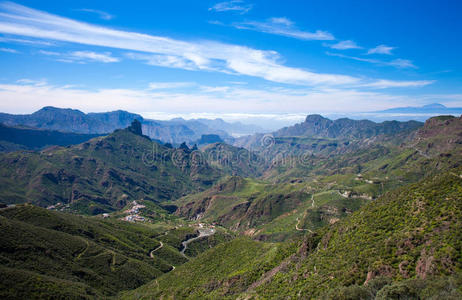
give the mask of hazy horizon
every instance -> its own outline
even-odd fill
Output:
[[[426,112],[403,112],[398,109],[420,109],[424,107],[393,107],[390,112],[384,111],[356,112],[349,113],[311,112],[294,114],[259,114],[229,113],[225,114],[213,113],[182,113],[151,112],[147,113],[132,111],[127,112],[139,114],[145,119],[164,121],[169,121],[180,118],[186,120],[193,120],[206,119],[213,120],[220,119],[229,123],[240,123],[246,125],[251,125],[260,127],[263,131],[270,131],[293,125],[304,121],[308,115],[317,114],[330,119],[334,120],[342,118],[349,118],[355,120],[367,119],[375,122],[392,121],[419,121],[423,122],[429,118],[438,115],[451,115],[458,116],[462,114],[462,108],[458,107],[443,107],[439,109],[435,108]],[[84,113],[103,113],[120,110],[116,108],[106,111],[86,111],[78,110]],[[37,111],[26,111],[18,114],[29,114]],[[61,109],[76,109],[69,107],[54,107]],[[455,111],[445,111],[445,110],[457,109]],[[437,102],[432,105],[440,105]],[[394,113],[393,110],[399,110]]]

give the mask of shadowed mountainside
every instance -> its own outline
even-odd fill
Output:
[[[34,128],[20,127],[11,127],[0,124],[0,151],[5,152],[20,150],[39,150],[53,145],[62,146],[73,145],[81,143],[98,136],[97,134],[86,134],[66,133],[57,131],[43,130],[39,130]]]

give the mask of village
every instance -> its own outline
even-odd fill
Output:
[[[136,200],[135,200],[130,204],[132,205],[131,209],[126,210],[123,212],[129,214],[121,219],[121,220],[131,222],[142,222],[147,221],[145,217],[139,215],[140,208],[141,209],[146,208],[146,206],[141,204],[138,204]]]

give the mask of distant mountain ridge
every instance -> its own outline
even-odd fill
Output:
[[[462,107],[447,107],[444,105],[437,103],[433,103],[419,107],[400,107],[383,110],[379,111],[375,111],[374,113],[405,113],[403,114],[410,113],[421,113],[438,115],[445,114],[454,114],[458,115],[462,114]]]
[[[244,124],[240,122],[226,122],[219,118],[215,119],[197,119],[197,121],[203,123],[212,128],[217,128],[215,129],[223,130],[227,132],[234,137],[236,137],[248,134],[252,134],[256,132],[263,132],[268,131],[259,126]]]
[[[367,120],[354,120],[346,118],[331,120],[320,115],[315,114],[313,115],[308,115],[304,122],[288,127],[286,127],[274,132],[274,136],[308,136],[328,138],[367,138],[382,134],[393,134],[407,130],[413,130],[421,127],[423,123],[415,121],[400,122],[398,121],[386,121],[381,123],[377,123]]]
[[[121,110],[105,113],[92,113],[86,114],[78,110],[70,109],[65,109],[48,106],[28,115],[16,115],[0,113],[0,122],[9,125],[23,125],[41,129],[55,130],[65,132],[69,132],[89,134],[102,134],[114,131],[115,129],[128,127],[134,119],[143,120],[142,116],[126,112]]]
[[[203,119],[191,120],[185,120],[181,118],[174,119],[167,121],[145,119],[141,115],[120,110],[110,112],[98,113],[84,113],[80,110],[59,108],[47,106],[31,114],[17,115],[4,113],[0,113],[0,122],[8,126],[24,126],[42,129],[85,134],[105,134],[110,133],[117,129],[125,128],[129,126],[133,120],[138,119],[142,124],[143,133],[153,139],[161,141],[165,143],[181,144],[183,142],[192,143],[201,138],[202,135],[211,134],[219,135],[223,140],[232,141],[231,133],[237,133],[237,135],[252,133],[262,129],[258,127],[239,123],[228,123],[220,119],[212,120]]]
[[[285,150],[292,149],[298,144],[306,144],[300,150],[324,150],[332,146],[336,148],[341,145],[348,146],[353,141],[364,141],[370,138],[389,136],[413,131],[423,126],[423,122],[411,121],[402,122],[398,121],[385,121],[381,123],[377,123],[369,120],[355,120],[346,118],[342,118],[334,120],[329,119],[317,114],[313,114],[306,117],[305,121],[288,127],[285,127],[269,134],[257,134],[236,138],[232,145],[258,151],[265,149],[267,150],[274,149],[286,143]],[[294,141],[299,139],[310,140],[312,141]]]
[[[86,114],[78,110],[70,109],[65,109],[47,106],[31,114],[19,115],[0,113],[0,121],[8,126],[21,125],[42,129],[54,130],[64,132],[69,132],[91,134],[102,134],[107,133],[119,128],[128,127],[135,118],[140,120],[144,119],[139,115],[121,111],[115,111],[107,113],[92,113]]]

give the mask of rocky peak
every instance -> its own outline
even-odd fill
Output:
[[[140,121],[139,121],[136,119],[132,121],[131,126],[130,126],[126,129],[129,129],[127,130],[137,135],[142,135],[142,129]]]
[[[313,115],[308,115],[305,120],[306,123],[309,123],[332,122],[332,121],[318,114],[311,114]]]

